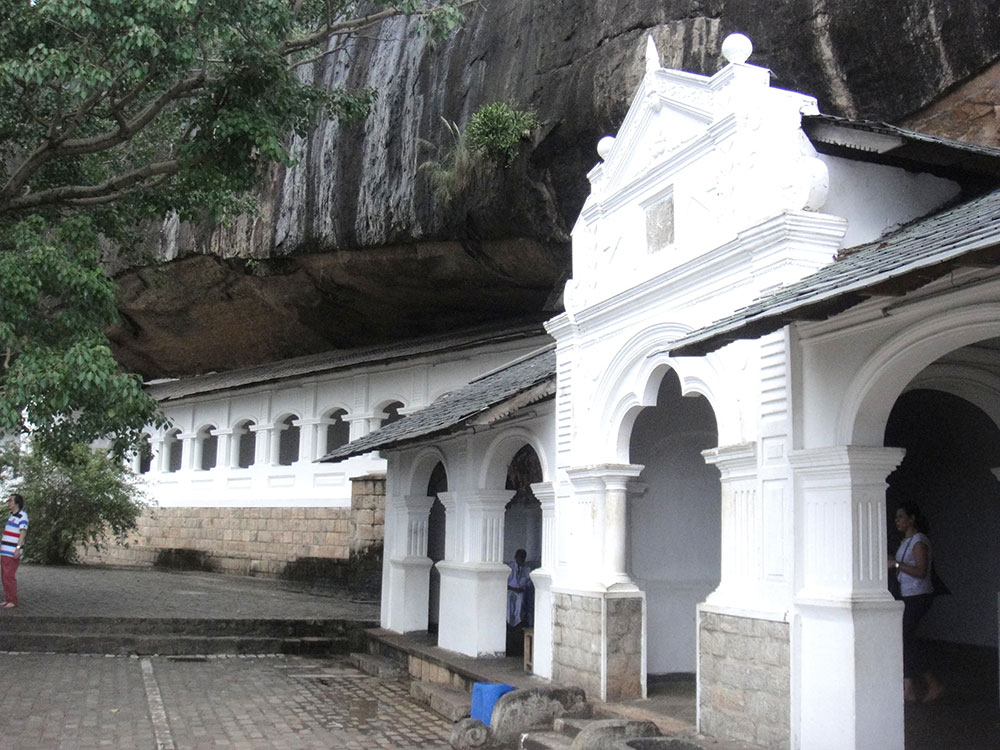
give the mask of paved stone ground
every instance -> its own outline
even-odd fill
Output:
[[[341,660],[274,656],[250,657],[211,657],[201,660],[161,657],[111,657],[87,655],[0,653],[0,670],[6,687],[0,698],[0,747],[42,750],[114,750],[161,749],[306,750],[334,748],[348,750],[422,748],[446,750],[451,724],[410,699],[406,682],[368,677]]]
[[[271,580],[206,573],[160,571],[149,568],[132,569],[78,566],[56,567],[23,564],[17,573],[19,605],[15,610],[0,610],[0,617],[23,615],[50,617],[85,616],[111,617],[202,618],[284,618],[297,619],[316,618],[378,621],[379,608],[377,602],[349,600],[342,592],[314,588],[307,591],[290,587]]]

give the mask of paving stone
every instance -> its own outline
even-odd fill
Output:
[[[432,750],[447,750],[451,724],[409,697],[405,682],[368,676],[350,666],[345,659],[320,659],[295,656],[209,657],[198,659],[143,658],[60,654],[0,653],[0,668],[8,687],[0,696],[0,746],[38,750],[136,749],[153,747],[306,750],[336,748],[346,750],[425,748]],[[160,696],[170,744],[157,735],[143,673],[143,661]]]

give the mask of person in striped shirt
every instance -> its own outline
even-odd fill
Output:
[[[24,542],[28,526],[28,517],[23,508],[24,503],[22,495],[13,492],[8,498],[7,504],[11,514],[6,523],[0,543],[0,578],[3,588],[5,600],[0,606],[10,609],[16,606],[18,601],[17,594],[16,572],[22,556]]]

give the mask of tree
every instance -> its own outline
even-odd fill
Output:
[[[289,162],[288,135],[307,132],[319,114],[351,121],[364,118],[377,92],[328,90],[307,83],[298,73],[336,45],[386,19],[403,14],[418,17],[430,33],[445,34],[460,21],[463,0],[376,0],[366,3],[337,0],[7,0],[0,5],[0,257],[0,435],[31,431],[50,452],[67,451],[75,444],[105,437],[119,456],[134,443],[143,425],[156,419],[156,407],[143,393],[137,378],[117,370],[104,331],[115,315],[114,285],[100,267],[102,245],[126,249],[136,244],[143,221],[176,214],[185,219],[220,220],[251,207],[246,194],[267,165]]]
[[[146,504],[131,472],[116,458],[103,450],[77,444],[55,456],[36,446],[23,452],[10,445],[0,456],[0,470],[20,478],[18,490],[24,497],[30,521],[28,541],[25,546],[26,559],[47,564],[68,564],[76,561],[79,545],[85,545],[100,549],[112,538],[124,544],[128,534],[136,528],[139,515]]]

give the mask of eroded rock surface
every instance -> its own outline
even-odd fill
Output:
[[[334,348],[379,342],[522,314],[557,309],[559,285],[569,272],[569,232],[589,188],[585,173],[597,163],[596,141],[618,128],[643,70],[645,36],[654,36],[664,65],[710,75],[718,69],[721,39],[737,29],[753,38],[756,49],[749,62],[771,68],[774,85],[814,94],[824,112],[898,122],[1000,58],[1000,19],[992,0],[893,0],[879,4],[854,0],[790,0],[777,4],[760,0],[492,0],[479,6],[463,30],[446,43],[428,44],[412,24],[399,18],[325,58],[306,73],[332,85],[380,88],[378,103],[366,124],[346,128],[329,121],[295,144],[298,166],[274,170],[264,184],[261,214],[220,228],[167,225],[152,243],[163,264],[120,272],[122,324],[111,333],[120,359],[128,367],[153,377],[219,370]],[[478,180],[449,206],[434,202],[422,167],[450,140],[441,118],[464,124],[477,107],[497,100],[537,111],[541,125],[513,168]]]

